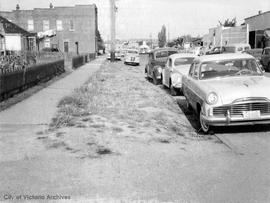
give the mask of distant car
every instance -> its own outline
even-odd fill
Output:
[[[162,72],[162,84],[166,87],[170,88],[170,92],[172,96],[176,95],[181,91],[182,87],[182,79],[183,75],[187,75],[191,64],[192,64],[194,59],[197,56],[194,54],[184,53],[180,53],[178,54],[174,54],[170,56],[169,57],[165,66],[165,67]]]
[[[249,125],[260,124],[270,124],[270,92],[265,89],[270,86],[270,78],[266,77],[253,56],[246,54],[237,54],[229,54],[207,55],[196,58],[190,68],[188,76],[183,76],[182,87],[184,96],[186,97],[187,105],[190,108],[194,109],[198,116],[201,129],[206,133],[208,132],[211,126]]]
[[[157,48],[159,49],[152,50],[149,54],[149,60],[145,68],[145,72],[148,79],[152,79],[154,84],[157,85],[161,83],[162,78],[162,70],[164,67],[168,57],[173,54],[178,53],[178,50],[175,48]]]
[[[131,50],[127,50],[125,55],[124,58],[124,63],[126,64],[135,65],[139,65],[140,63],[140,58],[138,50],[132,49]]]
[[[120,51],[116,50],[118,51],[115,51],[115,60],[121,60],[121,55]],[[111,52],[108,52],[107,56],[107,60],[111,60]]]
[[[270,47],[266,47],[266,49],[265,47],[262,53],[261,60],[260,59],[261,63],[265,69],[266,70],[269,72],[270,72]]]
[[[220,46],[217,46],[208,51],[206,51],[205,55],[220,54],[224,52],[225,50],[225,48]]]

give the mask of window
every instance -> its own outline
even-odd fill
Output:
[[[46,38],[44,41],[44,47],[46,48],[50,48],[50,38]]]
[[[198,64],[195,64],[193,76],[193,78],[196,78],[197,79],[199,75],[199,68]]]
[[[169,51],[168,55],[170,56],[171,55],[177,53],[177,51]]]
[[[32,20],[28,20],[27,25],[28,32],[29,31],[33,31],[34,29],[34,21]]]
[[[43,20],[43,31],[46,31],[50,29],[49,22],[49,20]]]
[[[170,58],[168,62],[168,66],[171,67],[172,67],[172,59]]]
[[[56,20],[56,27],[57,31],[62,31],[63,29],[62,20]]]
[[[194,59],[194,57],[188,57],[186,58],[176,58],[174,62],[175,67],[176,66],[183,65],[187,65],[192,64],[192,63]]]
[[[168,52],[166,51],[161,51],[156,53],[156,58],[161,58],[168,57]]]
[[[196,63],[193,63],[190,68],[189,72],[189,76],[192,76],[194,70],[195,64]]]
[[[70,20],[70,31],[74,31],[74,24],[73,20]]]
[[[265,49],[265,53],[263,54],[267,55],[270,55],[270,49]]]

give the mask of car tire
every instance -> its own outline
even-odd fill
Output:
[[[160,84],[160,82],[156,77],[154,73],[153,76],[153,84],[158,85]]]
[[[178,95],[176,90],[175,89],[171,84],[170,86],[170,92],[171,96],[177,96]]]
[[[203,132],[203,133],[208,134],[210,130],[210,126],[203,121],[202,116],[202,112],[203,111],[199,110],[199,116],[200,130],[204,131]]]
[[[267,71],[270,72],[270,61],[268,64]]]
[[[189,111],[193,110],[192,109],[191,105],[190,104],[187,99],[186,97],[186,106]]]

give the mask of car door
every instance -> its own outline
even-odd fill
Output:
[[[163,70],[164,76],[163,74],[163,79],[164,83],[163,84],[168,87],[169,87],[170,76],[172,68],[172,60],[173,59],[169,58],[168,59],[164,69]]]
[[[148,77],[152,77],[151,73],[154,59],[154,53],[150,53],[149,55],[149,59],[147,67],[147,75]]]
[[[197,105],[198,101],[200,104],[200,95],[199,97],[200,91],[198,86],[199,74],[199,64],[195,63],[193,63],[193,72],[188,79],[188,83],[190,85],[186,88],[188,88],[188,99],[191,105],[194,109],[197,109]]]
[[[194,71],[195,63],[192,63],[188,74],[185,78],[184,76],[183,83],[183,91],[184,95],[189,102],[191,101],[191,86],[190,84],[192,76]]]

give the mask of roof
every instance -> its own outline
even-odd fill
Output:
[[[193,57],[195,57],[193,58],[197,57],[197,55],[190,53],[176,53],[178,54],[173,54],[168,57],[171,58],[172,60],[176,60],[174,59],[178,58]]]
[[[258,16],[263,15],[270,12],[270,11],[268,11],[258,14],[256,14],[256,15],[245,18],[245,20],[251,18],[257,17]]]
[[[254,57],[248,54],[240,53],[228,53],[224,54],[220,54],[208,55],[204,55],[196,58],[195,60],[201,62],[215,61],[219,60],[223,60],[238,59],[243,59],[245,58],[250,59],[254,58]]]
[[[1,23],[5,33],[8,34],[20,34],[28,36],[32,34],[30,33],[17,25],[11,22],[5,18],[1,16],[0,17],[0,23]]]

